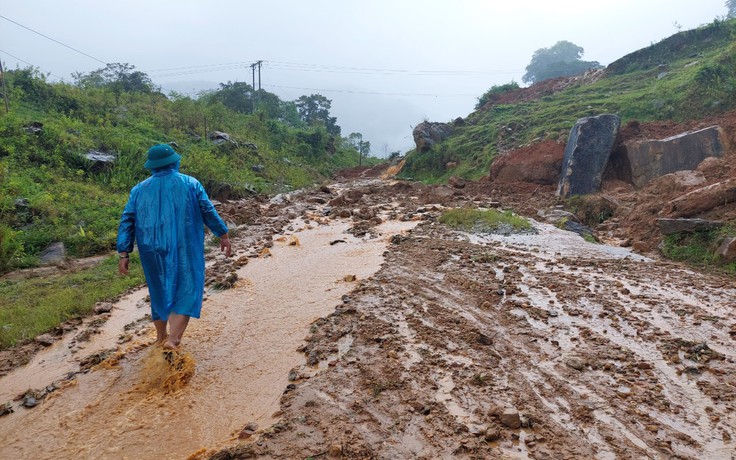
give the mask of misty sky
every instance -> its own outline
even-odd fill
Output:
[[[263,59],[262,87],[288,101],[305,94],[321,93],[333,101],[332,108],[344,135],[357,131],[372,143],[373,155],[412,148],[411,128],[422,120],[447,121],[471,112],[478,97],[493,85],[520,81],[534,51],[565,39],[585,48],[584,59],[608,63],[678,32],[705,24],[726,14],[725,0],[620,0],[615,2],[591,0],[522,0],[508,1],[454,0],[298,0],[246,1],[140,0],[109,2],[94,0],[2,0],[0,14],[91,56],[84,56],[0,18],[0,58],[10,69],[32,63],[55,80],[63,78],[70,82],[72,71],[88,72],[105,66],[102,62],[126,62],[147,73],[167,92],[174,90],[195,96],[198,91],[217,87],[218,82],[251,80],[250,63]]]

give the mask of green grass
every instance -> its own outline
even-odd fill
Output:
[[[731,236],[736,236],[736,230],[731,226],[727,226],[720,229],[690,233],[679,233],[666,236],[663,242],[662,251],[664,255],[673,260],[684,262],[700,267],[718,267],[730,273],[736,273],[736,262],[725,264],[721,264],[716,254],[717,249],[725,237]]]
[[[515,215],[510,211],[484,210],[465,208],[457,208],[445,212],[440,218],[440,222],[456,229],[460,229],[465,231],[486,232],[496,230],[504,226],[509,226],[518,231],[523,230],[529,230],[532,228],[530,223],[522,217]]]
[[[0,281],[0,350],[32,339],[38,335],[48,331],[68,319],[89,314],[97,302],[113,299],[127,290],[144,282],[142,268],[135,252],[131,259],[129,276],[123,277],[117,274],[118,257],[107,258],[98,266],[71,273],[39,278]]]

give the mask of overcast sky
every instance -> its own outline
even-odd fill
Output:
[[[288,101],[305,94],[320,93],[332,100],[332,115],[337,117],[344,135],[358,131],[371,141],[374,155],[413,147],[411,128],[422,120],[447,121],[471,112],[478,96],[494,84],[519,82],[535,50],[552,46],[559,40],[568,40],[586,49],[583,59],[608,64],[629,53],[650,45],[679,31],[705,24],[726,14],[725,0],[516,0],[512,1],[470,0],[285,0],[257,1],[219,0],[120,0],[116,2],[93,0],[2,0],[1,15],[91,56],[82,55],[0,17],[0,57],[9,68],[30,63],[53,76],[71,80],[71,72],[86,72],[104,67],[103,62],[127,62],[148,73],[165,91],[175,90],[193,95],[227,81],[251,81],[250,63],[263,59],[262,87]]]

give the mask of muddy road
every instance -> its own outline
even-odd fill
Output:
[[[72,344],[75,333],[38,354],[31,363],[0,378],[0,395],[6,399],[56,382],[57,388],[29,410],[13,402],[14,412],[0,418],[0,458],[427,458],[574,458],[731,459],[735,454],[736,405],[734,278],[693,272],[679,265],[634,254],[624,249],[588,243],[577,235],[535,222],[536,233],[505,236],[457,232],[436,221],[445,206],[490,206],[494,197],[457,191],[449,194],[412,184],[366,181],[261,201],[225,204],[221,213],[240,227],[234,241],[237,255],[226,261],[211,255],[208,285],[232,287],[223,291],[211,289],[201,319],[190,326],[179,365],[169,366],[152,345],[153,331],[142,318],[146,311],[145,294],[135,293],[118,303],[90,341]],[[103,350],[102,361],[77,374],[82,359]]]

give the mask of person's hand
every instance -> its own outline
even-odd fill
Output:
[[[231,243],[228,234],[225,234],[220,237],[220,248],[221,252],[224,252],[226,257],[230,257],[231,253]]]
[[[126,275],[128,274],[129,266],[129,258],[126,253],[125,257],[120,257],[118,267],[120,276],[121,275]]]

